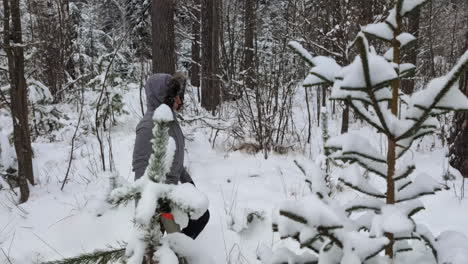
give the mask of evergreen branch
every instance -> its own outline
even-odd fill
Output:
[[[312,57],[312,55],[303,48],[302,45],[297,42],[293,41],[292,41],[288,43],[288,47],[295,53],[301,57],[310,67],[315,67],[315,65],[311,59]],[[310,57],[304,55],[303,52],[307,52]],[[302,52],[301,50],[302,48]]]
[[[415,132],[417,132],[424,122],[429,116],[432,110],[436,108],[437,105],[440,101],[447,93],[450,89],[458,80],[463,73],[467,70],[468,66],[468,50],[462,57],[460,65],[456,65],[457,68],[452,69],[453,73],[450,77],[451,77],[436,96],[434,100],[430,106],[425,109],[423,113],[418,120],[408,130],[395,139],[398,141],[402,139],[411,137]]]
[[[395,179],[393,180],[397,181],[405,178],[409,176],[416,168],[414,165],[410,165],[412,166],[407,167],[407,169],[404,173],[399,176],[395,177]]]
[[[303,224],[307,224],[307,220],[303,217],[288,211],[280,210],[280,215],[284,216],[292,220]]]
[[[337,157],[336,160],[341,160],[344,162],[351,161],[351,163],[356,162],[363,168],[372,172],[383,178],[386,178],[386,174],[381,172],[375,168],[369,166],[364,162],[356,158],[348,157]]]
[[[129,194],[113,197],[108,199],[108,202],[116,207],[122,205],[127,205],[131,200],[136,201],[140,199],[141,197],[141,193],[137,192],[139,193],[127,193]]]
[[[346,209],[344,210],[349,213],[360,210],[372,210],[376,212],[376,213],[380,213],[380,208],[368,206],[360,205],[356,205]]]
[[[408,77],[409,76],[415,73],[416,72],[416,68],[414,67],[415,68],[408,69],[404,71],[400,72],[400,78]]]
[[[396,252],[396,253],[407,252],[414,250],[411,248],[400,248],[402,249],[398,249]]]
[[[341,178],[338,179],[347,186],[355,190],[373,197],[380,198],[386,198],[386,196],[382,194],[375,193],[361,189],[359,186],[353,185],[353,184],[348,182]]]
[[[278,226],[276,223],[273,223],[272,226],[272,231],[274,232],[278,232],[279,231]]]
[[[148,173],[147,174],[149,179],[157,183],[164,183],[166,175],[166,168],[165,159],[167,152],[167,146],[169,139],[168,131],[168,127],[165,123],[159,122],[155,122],[155,125],[153,129],[153,138],[151,141],[153,147],[153,153],[150,157],[149,164],[147,169]],[[167,165],[170,166],[170,164]]]
[[[386,131],[384,127],[382,127],[378,124],[371,120],[364,114],[363,114],[359,108],[359,107],[356,106],[352,100],[348,100],[350,103],[350,105],[353,109],[355,113],[356,113],[367,122],[372,126],[378,130],[380,132],[386,134],[387,131]]]
[[[410,181],[409,181],[397,189],[397,191],[401,191],[402,190],[414,182]]]
[[[305,176],[307,176],[306,172],[302,165],[297,162],[299,161],[295,160],[294,159],[294,163],[304,175]]]
[[[298,232],[297,232],[292,235],[290,235],[280,236],[280,239],[292,238],[294,240],[299,241],[299,237],[300,233]]]
[[[319,232],[323,233],[322,235],[329,238],[331,241],[331,245],[336,244],[339,248],[343,248],[343,243],[333,234],[328,232],[328,230],[321,230],[319,226],[318,228],[317,228]],[[326,245],[325,247],[327,247]],[[342,226],[341,227],[342,229]]]
[[[300,246],[301,248],[306,247],[312,250],[316,253],[318,254],[320,250],[321,249],[317,249],[312,245],[319,240],[321,241],[319,242],[324,242],[324,240],[320,234],[318,234],[310,239],[309,239],[302,243],[300,243]]]
[[[381,40],[387,43],[391,43],[393,41],[388,39],[387,39],[383,37],[377,35],[366,31],[364,31],[362,32],[368,36],[373,37],[377,39]],[[393,30],[394,30],[393,27],[389,27]],[[387,22],[386,25],[388,25]]]
[[[425,207],[423,206],[419,206],[421,207],[417,207],[413,209],[412,209],[408,215],[410,217],[411,217],[416,214],[420,211],[425,209]]]
[[[363,103],[369,104],[373,103],[371,101],[360,97],[355,97],[351,95],[348,95],[345,99],[337,97],[331,97],[330,100],[341,100],[339,101],[346,100],[359,101]],[[389,98],[385,98],[377,100],[379,102],[389,102],[392,100]]]
[[[312,85],[304,85],[304,87],[309,87],[321,85],[325,84],[329,86],[332,86],[333,84],[333,82],[329,80],[325,77],[322,75],[312,71],[311,71],[308,73],[317,77],[322,80],[323,80],[323,83]]]
[[[436,188],[432,190],[434,191],[426,191],[415,194],[411,196],[400,199],[396,199],[396,201],[394,202],[398,203],[406,201],[415,199],[423,196],[430,195],[434,195],[436,191],[441,191],[441,188]]]
[[[435,247],[427,237],[421,234],[419,234],[423,240],[424,240],[426,244],[431,250],[436,260],[438,260],[438,253]]]
[[[385,163],[386,165],[387,161],[385,160],[376,158],[372,156],[370,156],[366,154],[355,151],[347,151],[342,153],[344,154],[342,155],[355,155],[374,161],[376,162]]]
[[[375,250],[377,251],[373,253],[365,258],[365,260],[368,260],[374,257],[380,253],[380,252],[384,250],[387,245],[384,245],[383,247],[377,250]]]
[[[402,8],[402,4],[403,0],[397,2],[397,9],[401,15],[401,16],[405,16],[410,13],[414,10],[419,8],[423,6],[423,5],[427,3],[427,0],[425,0],[421,3],[418,5],[417,5],[412,9],[402,14],[400,13],[403,11]],[[401,2],[400,5],[401,6],[398,6],[399,2]]]
[[[370,69],[367,55],[368,53],[367,48],[365,44],[365,39],[364,35],[360,34],[357,38],[357,43],[362,63],[367,90],[368,95],[372,102],[371,106],[372,105],[379,119],[385,133],[387,135],[391,134],[379,105],[377,101],[374,93],[372,89],[372,86],[370,74]]]
[[[406,146],[404,146],[397,144],[397,146],[402,148],[402,150],[397,153],[397,157],[396,158],[398,159],[404,155],[410,148],[415,139],[421,138],[425,136],[433,133],[432,129],[431,131],[427,131],[419,132],[419,134],[413,136],[410,141],[408,145]]]
[[[407,235],[409,236],[401,236],[393,238],[395,239],[395,241],[411,240],[421,240],[421,237],[416,236],[412,235]]]
[[[96,252],[84,254],[76,257],[68,258],[62,260],[58,260],[46,262],[41,263],[44,264],[105,264],[122,260],[125,256],[125,247],[120,249],[100,250],[94,251]]]
[[[386,20],[382,23],[384,23],[388,25],[394,32],[396,29],[396,27]]]

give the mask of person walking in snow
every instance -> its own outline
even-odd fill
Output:
[[[176,118],[176,111],[180,110],[183,105],[185,86],[185,78],[183,74],[177,73],[173,75],[159,73],[150,76],[146,84],[145,89],[147,104],[147,109],[142,119],[138,124],[136,128],[136,137],[133,154],[133,160],[132,164],[136,180],[143,176],[152,153],[152,130],[154,125],[152,117],[156,108],[163,104],[168,105],[173,111],[174,119],[169,126],[169,134],[174,140],[176,144],[176,149],[170,171],[166,176],[166,184],[190,183],[195,185],[191,177],[184,167],[184,155],[185,141],[183,133]],[[163,227],[167,233],[180,232],[194,239],[197,237],[207,224],[210,216],[208,209],[203,216],[196,220],[190,219],[187,227],[181,230],[178,225],[174,222],[169,207],[165,213],[163,213],[160,220]]]

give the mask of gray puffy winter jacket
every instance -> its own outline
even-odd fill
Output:
[[[168,92],[168,83],[172,76],[168,74],[153,74],[148,80],[145,88],[147,103],[147,110],[141,121],[139,123],[136,128],[136,137],[133,154],[133,170],[135,173],[135,180],[142,177],[148,164],[149,158],[152,153],[152,148],[151,144],[153,124],[152,116],[156,108],[162,104]],[[187,173],[183,165],[184,161],[184,148],[185,146],[184,137],[174,112],[174,121],[169,123],[169,134],[174,140],[176,144],[176,149],[172,165],[169,172],[166,176],[166,183],[173,184],[177,184],[179,181],[183,183],[188,182],[192,182],[191,176]]]

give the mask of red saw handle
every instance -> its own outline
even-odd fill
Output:
[[[174,218],[172,214],[170,213],[163,213],[161,214],[162,216],[163,217],[170,220],[174,220]]]

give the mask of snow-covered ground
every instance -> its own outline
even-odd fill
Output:
[[[134,205],[118,208],[109,208],[104,201],[109,187],[109,174],[101,172],[96,141],[93,135],[82,136],[77,144],[70,179],[62,192],[60,188],[67,167],[71,142],[66,136],[63,141],[54,143],[34,143],[36,177],[39,183],[32,188],[30,199],[26,204],[17,205],[10,192],[0,190],[0,263],[26,264],[72,256],[111,246],[117,247],[128,238],[131,229]],[[215,263],[258,263],[257,252],[260,244],[275,246],[282,243],[271,230],[271,213],[275,206],[286,199],[298,199],[308,192],[305,177],[295,164],[294,159],[304,163],[314,161],[297,152],[286,155],[271,155],[266,161],[261,154],[253,155],[240,152],[228,152],[223,149],[222,141],[218,140],[214,150],[209,141],[209,131],[186,126],[182,129],[188,134],[186,164],[198,188],[209,197],[211,218],[206,228],[197,240],[206,254],[211,256]],[[468,199],[459,200],[460,185],[454,189],[441,192],[423,199],[426,210],[418,214],[416,219],[427,225],[436,235],[445,230],[459,231],[468,236]],[[131,114],[121,119],[118,126],[113,129],[113,147],[115,163],[120,176],[132,182],[131,161],[135,133],[134,128],[138,120],[138,101],[135,92],[126,97],[127,109]],[[424,141],[418,152],[412,152],[419,168],[441,182],[444,165],[444,151],[436,148],[431,151],[427,142],[434,141],[432,137]],[[337,197],[343,200],[356,198],[355,192],[347,189]],[[320,136],[315,132],[313,148],[319,146]],[[363,128],[359,133],[368,134],[368,128]],[[317,150],[311,150],[312,156],[316,156]],[[332,130],[339,124],[330,124]],[[380,138],[374,138],[374,142],[380,142]]]

